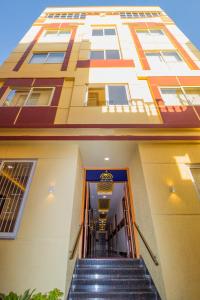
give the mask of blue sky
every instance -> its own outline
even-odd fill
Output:
[[[199,20],[200,4],[200,0],[193,0],[189,1],[179,0],[117,0],[104,0],[102,1],[92,0],[23,0],[1,0],[0,37],[1,35],[0,52],[0,64],[4,61],[31,25],[41,12],[43,10],[48,6],[66,6],[70,5],[75,6],[97,5],[101,6],[110,5],[156,5],[161,6],[176,23],[179,27],[199,49],[200,47]]]

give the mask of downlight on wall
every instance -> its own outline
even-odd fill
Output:
[[[105,161],[109,161],[111,159],[109,157],[105,157],[104,159]]]

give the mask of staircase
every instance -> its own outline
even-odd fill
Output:
[[[75,269],[68,297],[68,300],[78,300],[83,299],[87,300],[91,299],[96,300],[120,299],[121,300],[125,299],[140,300],[156,300],[160,299],[150,277],[142,260],[140,259],[78,259]]]

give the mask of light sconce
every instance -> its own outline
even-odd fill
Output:
[[[175,193],[176,191],[176,189],[174,185],[170,185],[169,188],[170,193]]]
[[[48,193],[50,194],[54,194],[55,190],[55,186],[54,185],[50,185],[48,189]]]

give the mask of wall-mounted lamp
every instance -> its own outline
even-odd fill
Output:
[[[176,191],[176,189],[174,185],[170,185],[169,188],[170,193],[175,193]]]
[[[54,185],[50,185],[48,189],[48,193],[50,194],[54,194],[55,190],[55,186]]]

